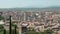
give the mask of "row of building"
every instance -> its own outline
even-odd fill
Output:
[[[20,31],[22,29],[19,27],[27,27],[28,29],[28,30],[32,28],[35,30],[37,31],[35,32],[43,31],[49,29],[51,29],[56,32],[57,30],[59,33],[60,29],[59,31],[60,27],[60,12],[50,12],[52,11],[48,12],[50,11],[42,12],[19,12],[15,11],[15,12],[10,11],[8,12],[0,12],[0,15],[4,16],[5,19],[4,20],[6,25],[10,24],[9,23],[9,18],[10,14],[12,18],[11,17],[12,23],[17,23],[17,25],[19,28]]]

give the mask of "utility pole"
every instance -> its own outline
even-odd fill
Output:
[[[9,26],[9,34],[13,34],[12,33],[11,30],[12,32],[11,25],[12,25],[11,22],[11,14],[9,17],[10,21]]]

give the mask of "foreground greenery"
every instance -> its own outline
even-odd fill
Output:
[[[6,30],[6,34],[9,34],[9,30]],[[2,31],[0,31],[0,34],[4,34],[4,32]],[[14,33],[13,31],[12,34]],[[18,32],[16,33],[18,34]]]
[[[4,20],[4,17],[0,15],[0,20]]]
[[[54,32],[52,30],[48,29],[48,30],[43,31],[45,32],[36,32],[33,30],[27,31],[27,33],[25,34],[52,34]]]
[[[45,32],[38,32],[34,31],[34,29],[27,31],[26,34],[52,34],[53,32],[53,31],[49,29],[44,31]],[[3,28],[4,30],[3,25],[0,25],[0,34],[4,34],[4,31]],[[16,33],[15,32],[15,29],[12,29],[12,34]],[[9,30],[6,30],[6,34],[9,34]],[[17,34],[18,34],[18,30],[16,30]],[[16,27],[14,25],[11,26]]]
[[[4,34],[4,29],[3,25],[0,25],[0,34]],[[12,29],[12,34],[15,34],[15,29]],[[9,34],[9,30],[7,30],[5,29],[6,34]],[[16,28],[16,33],[18,34],[18,30]],[[13,28],[15,27],[14,25]],[[16,27],[17,27],[17,26],[16,25]]]

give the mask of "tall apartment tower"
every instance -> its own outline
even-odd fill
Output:
[[[26,19],[26,13],[24,11],[24,22]]]

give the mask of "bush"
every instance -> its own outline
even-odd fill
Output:
[[[4,20],[4,17],[2,16],[0,16],[0,20]]]
[[[43,31],[45,32],[36,32],[33,30],[26,31],[28,32],[25,34],[52,34],[54,32],[52,30],[48,29],[48,30]]]
[[[49,29],[44,31],[46,34],[52,34],[53,32],[53,31]]]
[[[27,33],[25,34],[36,34],[36,32],[34,31],[27,31]]]

